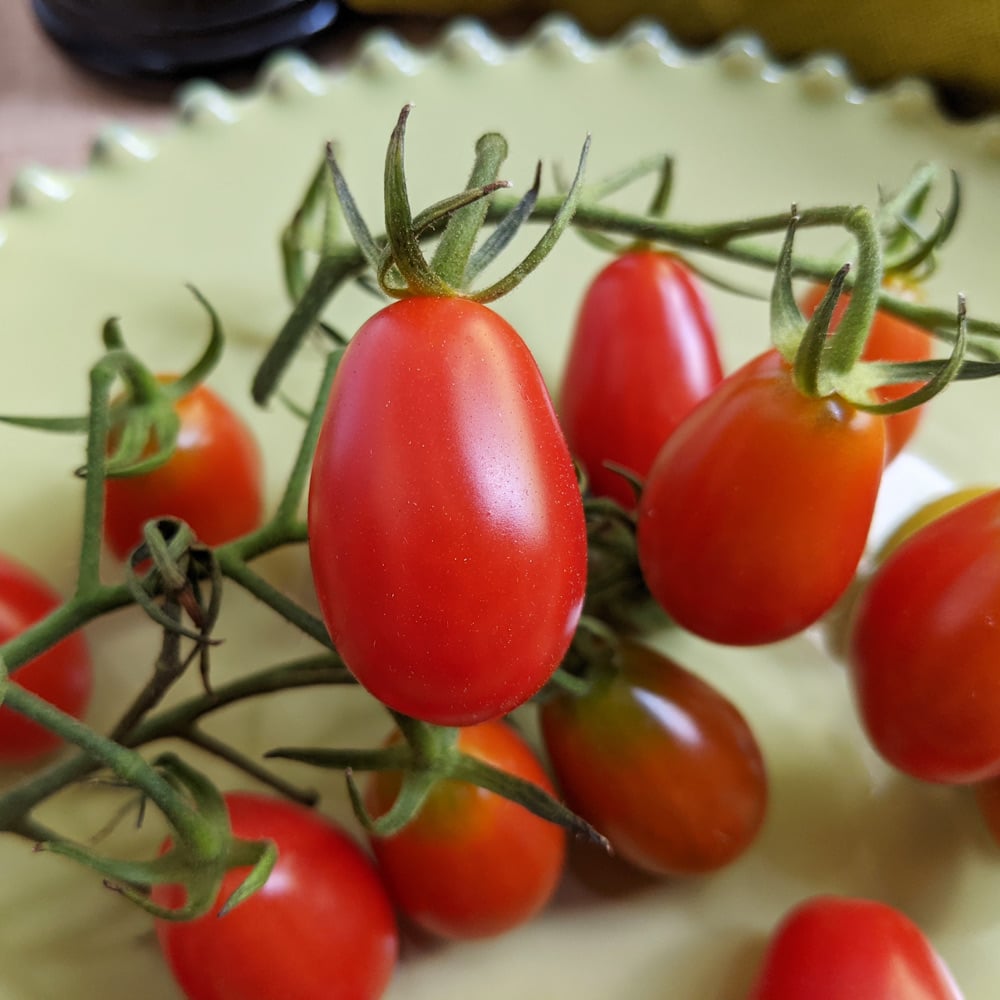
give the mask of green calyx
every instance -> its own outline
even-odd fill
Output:
[[[537,785],[486,763],[458,749],[458,729],[433,725],[393,712],[403,740],[378,749],[280,748],[269,751],[265,756],[299,761],[323,768],[343,770],[354,811],[361,825],[376,837],[389,837],[399,832],[416,817],[437,785],[444,781],[464,782],[483,788],[516,802],[540,817],[564,827],[574,834],[606,847],[607,840],[591,826]],[[356,771],[388,771],[401,773],[399,790],[390,809],[377,818],[368,812],[354,777]]]
[[[385,236],[375,238],[360,213],[330,145],[327,159],[341,213],[364,259],[376,275],[381,292],[393,298],[417,296],[461,296],[480,302],[490,302],[512,290],[545,258],[569,224],[580,197],[589,139],[584,143],[574,180],[545,231],[530,252],[506,275],[481,289],[472,290],[472,282],[504,249],[532,213],[539,194],[540,168],[531,187],[500,219],[487,239],[476,245],[493,193],[511,185],[497,177],[507,153],[507,142],[497,133],[486,133],[477,141],[475,161],[466,188],[413,215],[404,170],[405,131],[411,105],[404,106],[390,137],[384,170]],[[440,230],[441,236],[431,260],[424,255],[422,243]]]
[[[940,172],[934,164],[924,164],[917,168],[900,191],[893,196],[882,200],[876,219],[882,237],[884,257],[883,264],[885,275],[908,275],[913,280],[923,280],[932,272],[936,264],[936,254],[953,232],[960,211],[961,193],[957,174],[953,171],[949,172],[950,189],[947,203],[929,232],[924,233],[919,219]]]
[[[949,358],[918,362],[864,362],[861,357],[882,295],[883,267],[883,244],[878,219],[863,207],[847,207],[799,212],[793,207],[777,264],[771,297],[771,341],[792,367],[795,384],[803,394],[815,397],[838,396],[858,409],[887,416],[924,404],[955,380],[991,377],[1000,372],[1000,362],[965,360],[968,340],[964,298],[960,296]],[[808,322],[799,309],[792,286],[793,246],[796,231],[804,225],[843,225],[856,240],[856,262],[844,264],[832,279],[821,303]],[[917,389],[896,400],[876,403],[874,392],[883,385],[921,383]],[[850,284],[850,300],[835,331],[829,330],[838,299]],[[927,260],[925,244],[950,233],[949,210],[935,236],[921,241],[921,260]],[[901,209],[893,208],[893,219],[909,218]],[[912,239],[910,222],[897,224]],[[896,229],[890,228],[890,246],[900,237]],[[904,205],[911,206],[917,195],[910,194]],[[927,193],[920,187],[919,198]]]
[[[250,867],[250,872],[222,906],[224,913],[247,898],[265,883],[277,858],[277,850],[272,842],[241,840],[232,834],[224,800],[212,783],[173,754],[164,754],[153,763],[168,793],[158,801],[173,829],[172,845],[163,855],[149,861],[131,861],[102,856],[83,846],[70,841],[55,839],[39,843],[38,849],[67,857],[101,874],[107,885],[158,918],[170,920],[188,920],[209,912],[216,902],[226,873],[232,868]],[[185,903],[174,910],[157,904],[148,896],[151,886],[181,884],[185,890]]]
[[[161,381],[126,347],[118,319],[112,316],[104,324],[102,337],[106,352],[94,367],[105,380],[122,382],[124,391],[108,405],[108,440],[110,447],[104,463],[104,475],[110,477],[139,476],[162,466],[172,456],[181,424],[174,404],[204,380],[222,357],[224,338],[220,320],[213,307],[195,287],[189,285],[189,289],[210,318],[209,340],[202,354],[187,371],[171,381]],[[25,428],[64,433],[87,433],[92,419],[90,413],[80,416],[41,417],[18,415],[0,415],[0,421]],[[78,474],[85,475],[87,470],[81,469]]]

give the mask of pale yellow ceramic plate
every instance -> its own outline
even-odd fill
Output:
[[[997,246],[1000,229],[1000,135],[993,125],[958,126],[939,117],[925,87],[910,82],[878,96],[858,93],[837,61],[818,58],[795,70],[775,68],[752,40],[736,40],[697,58],[677,50],[657,28],[638,27],[610,45],[593,43],[559,19],[510,48],[472,24],[455,24],[429,52],[412,51],[388,36],[371,35],[347,70],[330,77],[298,58],[277,59],[249,95],[193,87],[184,94],[178,125],[155,138],[113,128],[97,142],[92,167],[80,178],[29,170],[17,180],[11,209],[0,220],[0,409],[7,412],[83,412],[87,367],[99,355],[99,325],[110,313],[120,315],[126,335],[156,368],[175,368],[194,357],[204,340],[204,318],[182,285],[195,282],[218,308],[229,334],[229,352],[211,383],[242,405],[262,438],[275,496],[297,440],[297,420],[277,406],[263,413],[247,402],[250,374],[285,313],[276,240],[327,139],[335,139],[363,207],[376,217],[385,141],[402,103],[414,101],[407,153],[415,203],[427,204],[464,182],[475,137],[494,128],[508,135],[512,152],[506,174],[523,190],[538,159],[571,169],[586,133],[592,133],[591,177],[658,150],[677,155],[676,217],[704,221],[806,204],[875,200],[878,185],[897,186],[917,161],[938,160],[962,175],[966,211],[930,288],[936,302],[950,306],[962,289],[974,314],[1000,317]],[[818,890],[865,895],[892,902],[920,923],[948,960],[970,1000],[994,998],[1000,978],[1000,859],[965,792],[924,787],[889,772],[867,747],[856,724],[841,671],[811,636],[752,651],[727,651],[676,636],[666,641],[689,666],[708,675],[742,707],[758,731],[770,767],[773,803],[760,840],[738,864],[710,878],[642,885],[607,899],[572,882],[545,917],[500,941],[409,950],[389,995],[396,1000],[562,1000],[738,1000],[752,976],[766,934],[790,905]],[[146,917],[70,864],[9,838],[0,843],[0,994],[3,1000],[177,1000],[178,994],[160,960]],[[71,583],[78,530],[81,442],[1,428],[0,548],[29,562],[61,588]],[[959,387],[934,404],[912,461],[893,476],[891,505],[895,513],[947,479],[989,481],[1000,478],[1000,395],[989,384]],[[241,708],[212,723],[256,753],[279,743],[373,744],[385,734],[385,716],[362,693],[308,693]],[[527,285],[499,305],[537,351],[545,373],[555,384],[578,293],[601,258],[571,235]],[[156,630],[130,611],[90,629],[100,677],[93,722],[108,723],[149,669]],[[220,629],[219,677],[309,650],[285,625],[235,593]],[[730,363],[764,346],[767,308],[761,303],[718,294],[714,297]],[[121,801],[112,791],[74,791],[45,815],[49,822],[83,837],[97,831]],[[309,599],[303,552],[266,561],[273,581]],[[350,816],[341,780],[288,765],[286,775],[320,786],[328,812]],[[149,852],[162,831],[155,823],[143,831],[119,830],[108,849]],[[285,387],[305,402],[315,381],[318,355],[308,350]],[[345,329],[360,321],[372,300],[356,295],[339,318]],[[205,763],[223,785],[241,781],[236,773]],[[764,289],[765,275],[748,274],[746,282]]]

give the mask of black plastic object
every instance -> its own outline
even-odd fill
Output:
[[[341,13],[337,0],[32,0],[39,23],[74,59],[96,70],[116,75],[145,76],[182,76],[254,61],[275,48],[298,44],[330,28]]]

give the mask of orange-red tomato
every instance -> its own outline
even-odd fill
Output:
[[[652,595],[677,623],[709,640],[736,645],[760,644],[786,638],[806,628],[832,607],[853,578],[866,543],[884,463],[884,420],[855,408],[839,397],[811,398],[797,390],[788,364],[770,350],[733,373],[683,421],[661,450],[647,480],[638,509],[637,541],[640,565]]]
[[[566,831],[502,796],[464,782],[448,780],[437,783],[415,818],[395,836],[371,839],[372,847],[389,889],[401,911],[420,927],[433,934],[452,939],[476,938],[497,935],[531,919],[548,903],[559,882],[566,856]],[[460,730],[458,748],[464,752],[551,792],[553,787],[539,761],[522,737],[504,721],[494,721]],[[364,797],[373,816],[383,815],[393,804],[401,782],[398,772],[373,772]]]
[[[259,448],[248,426],[216,393],[201,384],[175,403],[181,424],[175,451],[165,464],[143,475],[111,478],[106,481],[104,531],[106,544],[113,554],[122,560],[142,541],[143,524],[154,518],[171,516],[186,521],[200,541],[212,546],[227,542],[260,526],[263,512],[263,474]]]
[[[542,734],[558,783],[571,807],[609,839],[615,853],[645,871],[661,874],[688,874],[712,871],[734,860],[752,842],[764,818],[768,798],[765,764],[753,733],[736,707],[713,687],[654,650],[632,642],[621,643],[618,668],[598,678],[582,697],[562,691],[545,700],[541,708]]]

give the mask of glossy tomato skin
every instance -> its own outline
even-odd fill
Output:
[[[830,896],[810,898],[793,909],[776,929],[747,1000],[932,1000],[962,1000],[962,994],[944,964],[918,927],[897,910],[876,901]]]
[[[273,840],[280,854],[268,882],[253,896],[220,918],[218,908],[246,875],[245,868],[228,874],[214,910],[189,922],[156,921],[159,944],[177,982],[189,1000],[375,1000],[384,993],[394,970],[398,953],[398,934],[391,902],[370,858],[342,829],[305,807],[269,796],[240,792],[225,795],[233,831],[242,838]],[[173,908],[184,904],[184,889],[175,885],[155,887],[153,901]]]
[[[712,686],[652,649],[633,642],[622,643],[617,670],[597,678],[588,692],[580,697],[562,691],[542,703],[540,718],[545,745],[558,782],[570,807],[608,837],[616,855],[653,874],[687,875],[719,869],[739,856],[753,840],[766,816],[767,780],[764,761],[752,731],[736,707]]]
[[[762,644],[786,638],[809,626],[834,604],[852,579],[865,546],[883,466],[884,444],[883,419],[861,412],[839,398],[810,398],[796,390],[788,364],[771,350],[734,372],[683,421],[656,458],[639,503],[637,537],[640,566],[653,596],[680,625],[714,642],[738,645]]]
[[[603,466],[609,460],[645,478],[659,449],[685,415],[721,381],[723,375],[711,313],[695,276],[679,258],[662,252],[634,251],[625,253],[603,268],[588,288],[578,314],[560,395],[559,414],[571,451],[584,464],[592,493],[612,498],[628,508],[636,506],[633,488],[622,476]]]
[[[539,371],[526,345],[508,323],[484,306],[458,298],[412,298],[388,306],[363,325],[347,349],[336,376],[314,460],[308,511],[311,565],[323,615],[336,646],[359,682],[385,704],[407,715],[443,725],[468,725],[504,714],[536,692],[556,668],[572,637],[584,597],[587,551],[582,502],[572,462]]]
[[[512,801],[468,783],[447,780],[436,785],[416,818],[394,837],[372,839],[372,847],[384,877],[401,911],[426,932],[448,939],[470,939],[498,935],[529,920],[544,908],[557,888],[566,860],[566,835],[562,828],[534,815]],[[458,745],[460,750],[552,792],[551,783],[536,756],[521,736],[507,723],[496,720],[461,730]],[[365,792],[366,806],[374,816],[383,815],[393,803],[400,783],[398,773],[373,773]]]
[[[82,716],[90,700],[93,681],[92,662],[86,641],[80,632],[74,632],[17,670],[13,675],[17,683],[61,710],[77,718]],[[61,602],[60,596],[30,570],[12,559],[0,556],[0,645],[12,639],[53,611]],[[0,707],[0,763],[16,764],[28,762],[51,752],[63,745],[58,736],[8,708]]]
[[[862,355],[863,360],[894,362],[924,361],[931,358],[933,351],[933,339],[924,329],[880,309],[875,315]],[[886,462],[891,461],[912,438],[918,427],[923,411],[923,407],[915,407],[886,417]],[[898,297],[919,301],[922,297],[920,287],[910,280],[899,276],[887,278],[885,288]],[[919,382],[881,386],[875,393],[880,401],[891,401],[904,397],[919,387]],[[808,316],[813,312],[825,293],[823,286],[813,286],[804,298],[803,310]],[[837,302],[831,325],[836,326],[849,300],[849,294],[843,294]]]
[[[901,770],[922,780],[953,783],[977,782],[1000,774],[1000,677],[995,666],[1000,660],[1000,636],[996,624],[1000,617],[1000,490],[994,490],[953,509],[917,531],[896,548],[876,571],[858,600],[850,636],[848,658],[855,696],[868,737],[885,759]]]
[[[175,452],[165,464],[147,474],[106,480],[104,529],[107,548],[122,561],[142,541],[143,525],[152,518],[170,516],[186,521],[200,541],[212,546],[225,543],[260,526],[264,507],[262,461],[257,443],[249,427],[221,397],[204,385],[198,386],[175,403],[181,424]]]

